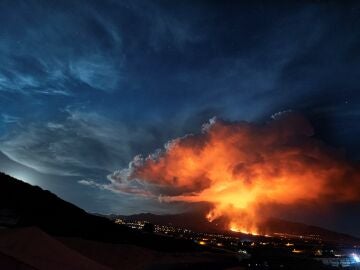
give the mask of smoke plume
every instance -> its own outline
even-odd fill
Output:
[[[246,232],[257,233],[264,214],[263,209],[271,209],[271,214],[276,214],[276,205],[294,206],[301,202],[339,202],[360,200],[360,171],[357,165],[351,164],[340,151],[330,147],[313,137],[313,129],[309,122],[299,114],[287,112],[274,115],[270,121],[263,125],[245,122],[229,122],[213,118],[202,127],[201,133],[182,137],[168,142],[164,148],[146,157],[136,156],[126,169],[114,172],[109,178],[113,188],[119,191],[158,198],[165,202],[181,201],[190,203],[207,202],[213,207],[206,216],[211,221],[220,217],[227,217],[229,229]]]

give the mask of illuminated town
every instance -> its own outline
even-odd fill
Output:
[[[281,233],[274,233],[271,235],[257,235],[238,233],[230,231],[227,233],[213,233],[199,232],[170,225],[165,225],[151,224],[144,220],[134,220],[118,218],[113,221],[117,224],[125,225],[133,229],[175,238],[193,241],[201,246],[228,252],[236,254],[242,266],[249,269],[284,268],[288,260],[301,260],[302,263],[307,260],[317,261],[328,269],[344,268],[349,269],[360,269],[360,245],[350,245],[330,243],[323,241],[319,235],[297,235]],[[284,259],[284,263],[280,260],[278,258]]]

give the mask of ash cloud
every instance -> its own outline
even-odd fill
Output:
[[[274,115],[270,121],[263,125],[246,122],[230,122],[214,118],[202,127],[201,133],[188,135],[168,142],[163,149],[156,151],[147,157],[137,156],[130,162],[129,167],[115,172],[107,177],[116,191],[157,198],[164,202],[180,201],[192,203],[205,202],[212,204],[214,208],[211,214],[216,217],[229,215],[231,210],[231,216],[250,216],[254,220],[260,205],[295,205],[304,201],[329,202],[359,201],[360,175],[359,166],[348,161],[342,151],[332,148],[314,137],[314,131],[310,123],[300,114],[288,111]]]

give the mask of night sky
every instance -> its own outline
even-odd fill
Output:
[[[117,193],[103,188],[109,174],[126,167],[135,155],[152,153],[170,140],[187,134],[200,132],[202,124],[214,116],[230,121],[247,121],[265,124],[274,114],[290,110],[304,115],[313,125],[316,138],[327,144],[340,149],[353,162],[360,162],[360,3],[345,1],[248,1],[118,1],[2,0],[0,4],[0,130],[0,170],[34,185],[38,185],[91,212],[128,214],[143,212],[167,213],[184,210],[181,205],[165,205],[158,201],[129,194]],[[288,214],[294,220],[322,226],[360,236],[360,203],[336,205],[331,212],[320,210],[311,214],[301,210]]]

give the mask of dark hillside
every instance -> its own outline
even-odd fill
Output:
[[[160,250],[170,251],[183,250],[193,250],[200,248],[191,242],[163,237],[156,235],[144,233],[132,230],[124,226],[115,224],[108,219],[90,214],[72,204],[61,199],[52,193],[13,178],[0,172],[0,226],[11,227],[22,227],[35,226],[52,235],[57,236],[79,237],[85,239],[113,243],[128,243]]]

